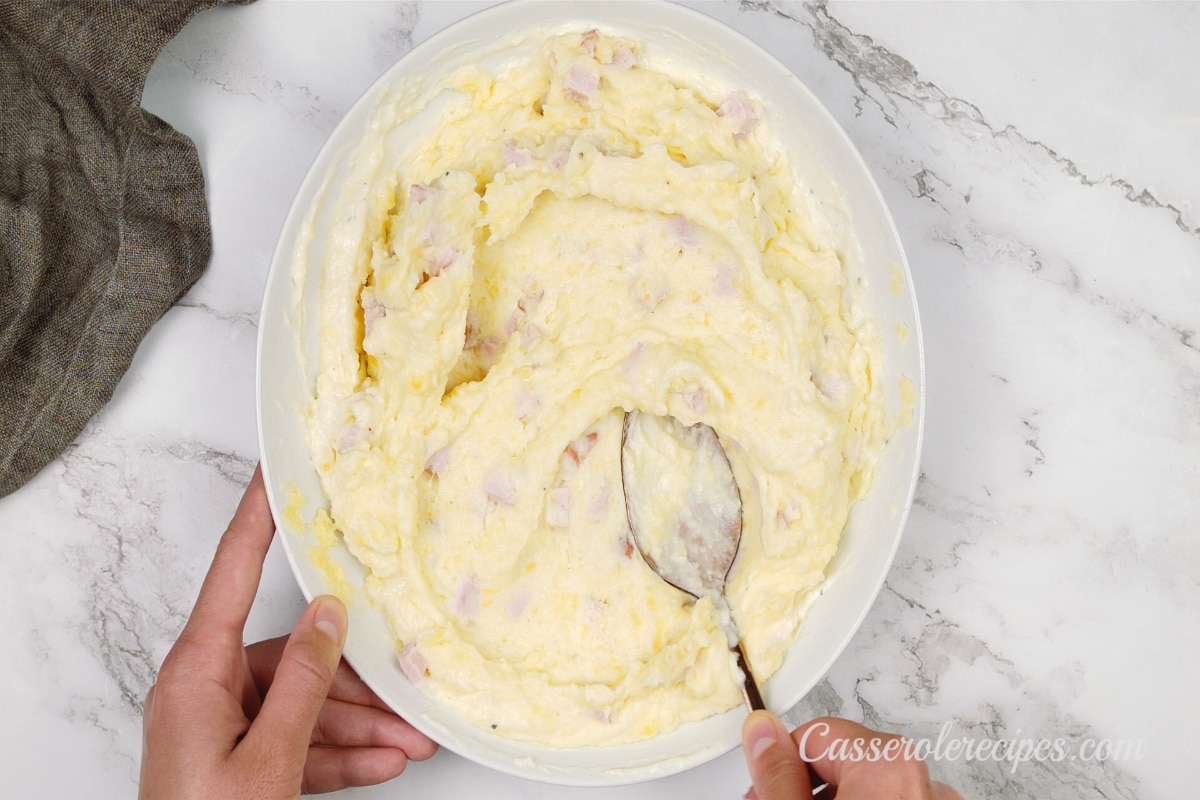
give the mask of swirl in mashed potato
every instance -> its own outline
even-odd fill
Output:
[[[736,667],[711,600],[693,600],[652,573],[630,542],[619,468],[621,411],[634,408],[714,427],[728,451],[745,502],[743,539],[726,591],[755,672],[763,681],[778,668],[825,576],[852,502],[867,488],[884,428],[874,329],[855,304],[841,256],[852,244],[799,182],[756,101],[738,89],[713,90],[657,70],[637,42],[587,31],[551,36],[504,66],[459,69],[432,93],[395,86],[380,102],[339,186],[322,263],[319,373],[309,426],[310,450],[328,496],[332,522],[369,573],[367,592],[388,618],[408,678],[482,728],[515,739],[566,747],[629,742],[729,709],[740,701]]]

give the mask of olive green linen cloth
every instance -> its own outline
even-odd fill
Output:
[[[0,0],[0,498],[16,490],[62,452],[110,397],[148,329],[201,275],[211,255],[211,237],[202,171],[193,142],[139,107],[145,78],[160,50],[196,12],[215,2]]]

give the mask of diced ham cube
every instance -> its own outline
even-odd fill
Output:
[[[549,158],[547,163],[552,169],[557,171],[562,169],[568,162],[570,155],[570,147],[565,147],[555,151]]]
[[[352,422],[343,430],[343,434],[336,449],[339,454],[356,448],[365,438],[366,430],[361,426]]]
[[[821,393],[832,402],[839,405],[845,402],[848,392],[848,388],[845,381],[840,377],[823,373],[815,370],[811,376],[812,382]]]
[[[411,682],[416,683],[424,678],[428,665],[427,660],[417,647],[416,641],[410,641],[404,646],[399,657],[399,663],[402,671]]]
[[[590,29],[582,34],[581,45],[584,51],[590,55],[594,56],[596,44],[600,35],[596,29]]]
[[[386,316],[386,307],[380,303],[371,295],[364,294],[362,300],[362,304],[364,323],[364,330],[366,335],[370,335],[376,322],[380,319]]]
[[[565,448],[564,455],[576,465],[578,465],[583,462],[594,447],[598,439],[598,432],[594,431],[588,431],[570,444]]]
[[[480,364],[486,368],[489,368],[494,365],[499,354],[502,349],[503,343],[495,337],[489,336],[478,341],[478,351]]]
[[[452,248],[440,248],[433,253],[424,272],[430,277],[435,277],[454,264],[460,254]]]
[[[612,66],[620,70],[625,70],[631,68],[637,64],[637,56],[630,48],[621,48],[614,52],[611,63]]]
[[[633,541],[631,532],[627,532],[626,536],[620,541],[620,552],[622,557],[627,560],[631,560],[635,547]]]
[[[599,74],[593,70],[582,64],[575,64],[570,69],[564,83],[566,97],[576,103],[583,103],[591,100],[597,95],[599,87]]]
[[[523,611],[528,607],[532,600],[532,595],[527,592],[520,592],[512,599],[507,608],[507,612],[510,618],[514,619],[520,616]]]
[[[533,314],[544,296],[544,288],[539,290],[526,292],[518,301],[516,306],[505,325],[504,332],[506,336],[512,336],[527,317]]]
[[[414,204],[419,204],[423,203],[431,197],[433,193],[433,189],[427,185],[423,184],[412,184],[409,190],[409,201]]]
[[[497,502],[506,505],[514,505],[516,500],[516,490],[515,483],[511,474],[505,470],[498,468],[490,472],[485,482],[484,490],[488,497]]]
[[[433,475],[438,476],[442,474],[449,464],[452,456],[452,451],[450,446],[446,446],[436,451],[430,455],[425,464],[425,470]]]
[[[679,242],[686,247],[694,247],[699,241],[699,233],[687,218],[681,215],[675,214],[668,217],[668,226]]]
[[[698,414],[703,413],[706,407],[706,396],[702,387],[693,387],[684,392],[682,396],[685,403],[693,413]]]
[[[589,516],[593,522],[599,522],[603,520],[607,512],[609,500],[611,493],[611,486],[607,478],[601,478],[598,484],[599,491],[592,498],[588,505]]]
[[[531,155],[528,149],[518,146],[515,141],[510,140],[502,146],[502,156],[503,160],[506,165],[521,168],[528,166],[531,161]]]
[[[621,369],[622,377],[627,381],[631,381],[636,377],[641,370],[646,357],[646,353],[649,347],[646,342],[642,341],[636,344],[634,348],[622,363]]]
[[[801,519],[801,511],[793,505],[787,504],[782,506],[777,510],[776,519],[777,524],[784,527],[788,527]]]
[[[735,141],[740,141],[754,131],[759,122],[757,115],[749,98],[744,92],[739,90],[731,93],[721,104],[717,109],[716,113],[720,116],[729,118],[733,124]]]
[[[715,292],[718,296],[725,297],[732,297],[735,293],[735,289],[733,281],[734,268],[732,264],[725,262],[720,265],[717,270],[715,284]]]
[[[479,608],[480,592],[480,582],[477,576],[472,575],[464,579],[453,602],[453,606],[455,613],[464,618],[473,618],[477,613]]]
[[[636,280],[632,285],[631,291],[635,300],[649,312],[653,312],[670,294],[670,288],[665,281],[660,280],[657,284],[652,286],[650,281],[644,278]]]
[[[570,520],[570,491],[568,487],[562,486],[551,490],[548,494],[548,501],[546,511],[546,521],[549,526],[555,528],[568,528]]]
[[[514,404],[514,412],[518,419],[525,422],[537,412],[541,405],[541,401],[538,395],[531,391],[521,392]]]

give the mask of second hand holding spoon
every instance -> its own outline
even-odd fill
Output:
[[[701,422],[687,428],[674,417],[661,417],[637,411],[626,412],[622,434],[621,465],[628,520],[635,544],[649,567],[670,584],[697,598],[710,597],[718,610],[744,679],[742,689],[748,710],[765,708],[724,595],[724,585],[739,548],[742,526],[742,502],[728,457],[713,429]]]

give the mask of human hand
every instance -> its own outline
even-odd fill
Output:
[[[344,606],[335,597],[317,597],[302,615],[290,637],[244,647],[242,635],[274,530],[260,470],[256,472],[218,548],[188,623],[165,660],[143,706],[144,743],[139,797],[143,800],[182,800],[208,798],[271,800],[382,782],[401,774],[408,760],[428,758],[437,746],[405,722],[391,713],[340,658],[348,623]]]
[[[840,800],[962,800],[961,795],[951,787],[931,781],[925,762],[902,752],[903,737],[874,731],[854,722],[828,717],[813,720],[788,733],[782,722],[768,711],[754,711],[743,725],[743,745],[754,786],[746,796],[751,800],[806,800],[813,797],[814,786],[828,785],[816,797],[836,797]],[[866,752],[894,753],[894,757],[846,759],[831,759],[829,751],[837,752],[847,745],[832,746],[843,739],[852,747],[856,743]]]
[[[351,786],[373,785],[397,777],[404,769],[408,760],[424,760],[436,753],[437,745],[394,713],[362,680],[345,660],[338,663],[328,694],[317,718],[304,767],[303,793],[309,794],[335,791]],[[260,698],[266,696],[283,659],[289,637],[282,636],[245,647],[248,664]]]

